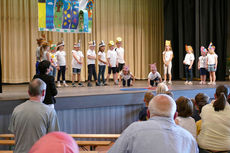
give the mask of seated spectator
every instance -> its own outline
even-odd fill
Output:
[[[230,150],[230,106],[227,101],[228,89],[225,85],[221,85],[216,88],[215,99],[214,101],[209,104],[205,105],[202,109],[201,114],[200,114],[202,122],[200,134],[198,136],[198,142],[200,149],[200,153],[205,153],[208,151],[206,150],[213,152],[229,152]]]
[[[10,122],[9,129],[15,136],[15,148],[14,153],[28,153],[29,150],[38,139],[44,135],[50,132],[55,131],[59,131],[59,126],[57,116],[55,110],[42,103],[45,97],[46,89],[46,83],[39,79],[35,79],[30,82],[28,92],[29,96],[29,100],[17,106],[14,110],[12,114]]]
[[[198,116],[200,118],[200,114],[203,107],[204,106],[209,103],[209,98],[206,94],[200,93],[198,93],[195,97],[195,102],[194,100],[195,109],[193,109],[197,111],[197,116],[196,114],[195,116],[193,112],[194,117],[196,117],[198,120]],[[196,121],[197,133],[197,135],[200,133],[202,121],[203,120],[199,119],[200,120]]]
[[[144,96],[145,107],[139,112],[139,121],[144,121],[148,120],[147,112],[149,103],[150,101],[154,96],[155,95],[151,92],[146,92]]]
[[[195,139],[196,137],[196,126],[195,121],[191,116],[193,112],[193,104],[191,100],[190,99],[183,96],[182,96],[180,97],[176,100],[176,101],[178,116],[175,120],[176,124],[182,127],[190,132],[194,137]]]
[[[79,153],[79,148],[75,141],[72,137],[67,134],[63,132],[53,132],[44,136],[35,143],[30,150],[29,153]]]
[[[174,98],[174,94],[170,91],[167,91],[164,93],[172,98]]]
[[[196,141],[192,135],[186,130],[175,124],[174,119],[177,115],[176,110],[176,105],[174,100],[170,96],[166,95],[156,95],[150,102],[148,107],[149,115],[150,119],[146,121],[142,122],[135,122],[126,128],[121,135],[107,153],[167,153],[198,153],[198,149]]]
[[[164,94],[169,90],[167,85],[164,83],[159,83],[156,89],[156,94]]]
[[[53,80],[55,80],[53,76],[47,75],[50,73],[51,63],[49,61],[45,60],[41,62],[38,65],[38,67],[40,74],[36,74],[33,78],[33,79],[38,78],[39,78],[45,82],[47,87],[44,101],[42,102],[44,103],[53,108],[54,108],[54,103],[55,105],[56,101],[54,97],[55,96],[57,95],[57,90],[55,85],[55,81]]]

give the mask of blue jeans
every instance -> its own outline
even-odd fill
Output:
[[[192,69],[193,68],[189,69],[189,65],[185,65],[185,69],[186,81],[192,81],[193,75]]]
[[[54,76],[55,79],[56,75],[56,67],[52,66],[53,70],[51,71],[50,71],[49,75]]]
[[[101,77],[102,75],[102,82],[105,83],[105,79],[104,75],[106,67],[106,65],[99,65],[99,69],[98,78],[98,82],[101,83],[100,75]]]
[[[153,88],[153,86],[157,86],[160,80],[158,77],[153,80],[150,80],[150,84]]]
[[[36,74],[40,74],[38,67],[39,61],[36,61]]]

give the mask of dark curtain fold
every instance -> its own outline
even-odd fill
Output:
[[[164,36],[165,40],[172,40],[172,47],[174,52],[173,67],[172,73],[174,79],[180,79],[184,77],[183,59],[186,53],[185,50],[185,44],[192,45],[194,50],[194,54],[196,58],[193,68],[194,73],[194,77],[199,77],[199,73],[197,69],[197,61],[200,54],[200,46],[203,45],[206,47],[209,45],[209,42],[213,42],[216,47],[216,52],[218,55],[218,67],[216,75],[218,80],[224,80],[226,72],[226,59],[227,31],[227,0],[164,0]]]

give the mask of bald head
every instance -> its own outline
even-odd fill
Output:
[[[161,116],[173,118],[176,111],[176,104],[174,100],[169,96],[164,94],[160,94],[156,96],[155,96],[151,101],[148,108],[150,113],[150,117],[155,116]]]

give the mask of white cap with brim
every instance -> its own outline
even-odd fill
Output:
[[[102,40],[99,45],[99,47],[106,46],[103,40]]]

